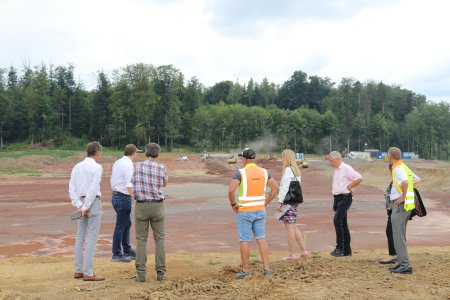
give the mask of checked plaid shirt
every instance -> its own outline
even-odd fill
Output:
[[[165,196],[162,188],[163,186],[163,181],[168,179],[167,171],[164,165],[156,162],[151,159],[149,159],[136,165],[133,178],[135,200],[161,200],[165,198]]]

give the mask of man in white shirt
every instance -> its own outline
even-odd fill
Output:
[[[406,241],[406,228],[412,209],[414,206],[414,197],[413,186],[419,182],[420,178],[411,171],[401,160],[401,150],[396,147],[391,147],[388,151],[387,158],[392,165],[392,173],[393,185],[390,194],[390,200],[393,201],[391,219],[393,234],[394,245],[397,256],[397,265],[388,269],[392,272],[390,273],[405,274],[411,274],[413,270],[409,260]]]
[[[112,262],[131,262],[131,259],[135,259],[136,253],[131,247],[130,240],[131,217],[132,201],[131,196],[133,193],[133,186],[132,181],[134,170],[133,162],[137,155],[137,147],[132,144],[125,145],[124,156],[116,161],[113,165],[111,178],[112,198],[112,203],[113,207],[116,212],[116,223],[113,236],[112,253]]]
[[[76,241],[75,246],[75,271],[74,278],[86,281],[101,281],[106,278],[97,276],[93,273],[93,260],[95,252],[98,234],[100,227],[102,210],[100,198],[101,194],[100,189],[100,185],[103,171],[102,166],[98,163],[102,155],[102,146],[97,142],[92,142],[87,145],[87,156],[83,161],[78,163],[72,170],[69,186],[69,192],[72,203],[77,208],[77,212],[81,212],[81,216],[78,219],[78,224]],[[84,256],[83,253],[83,248],[86,240],[86,246]]]

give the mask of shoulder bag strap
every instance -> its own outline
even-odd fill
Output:
[[[293,174],[295,178],[295,181],[298,181],[297,177],[292,167],[289,168],[291,169]]]

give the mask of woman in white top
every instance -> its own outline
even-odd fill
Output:
[[[290,206],[289,210],[278,219],[284,223],[288,241],[288,247],[289,255],[283,259],[289,262],[294,262],[301,258],[307,258],[309,254],[305,247],[305,244],[300,229],[296,226],[297,218],[297,211],[298,203]],[[301,177],[300,170],[297,165],[294,152],[291,150],[285,150],[282,152],[283,164],[283,175],[280,184],[280,188],[278,196],[278,201],[280,204],[278,211],[283,211],[283,201],[289,189],[290,182],[296,180],[301,181]],[[294,248],[296,242],[300,248],[301,252],[301,256],[296,256]]]

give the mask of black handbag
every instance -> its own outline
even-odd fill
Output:
[[[303,197],[300,183],[297,179],[295,180],[290,182],[289,188],[287,193],[283,201],[283,204],[287,204],[290,205],[295,204],[299,204],[303,203]],[[295,177],[296,177],[294,172],[291,167],[292,171]]]

